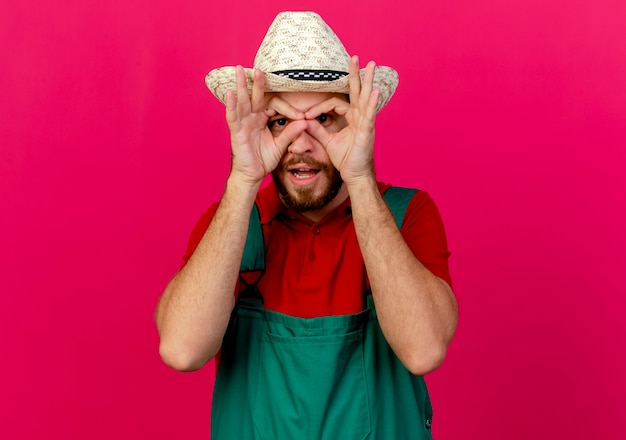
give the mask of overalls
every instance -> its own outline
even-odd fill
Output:
[[[389,346],[380,329],[372,297],[366,293],[366,308],[357,314],[311,318],[300,318],[264,309],[261,295],[254,285],[239,296],[225,336],[214,391],[211,425],[211,440],[342,440],[375,439],[388,440],[431,439],[432,409],[424,379],[413,375],[404,367]],[[265,269],[263,237],[256,204],[253,210],[241,268],[241,272]],[[400,228],[407,205],[416,190],[392,187],[384,195]]]

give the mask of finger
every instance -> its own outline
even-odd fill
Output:
[[[241,65],[236,65],[236,70],[237,100],[238,110],[246,113],[250,111],[250,96],[248,91],[246,75],[244,69]]]
[[[307,121],[303,120],[298,120],[288,124],[278,137],[274,138],[274,142],[283,154],[287,150],[288,146],[292,143],[306,130],[308,126]]]
[[[370,126],[374,126],[374,121],[376,117],[379,97],[380,97],[380,90],[377,88],[372,91],[369,98],[365,112],[365,119],[369,122]]]
[[[263,72],[259,69],[255,69],[254,73],[252,89],[251,97],[250,101],[251,105],[251,111],[254,113],[262,111],[264,107],[264,103],[265,99],[264,95],[265,91],[265,76]]]
[[[350,62],[349,73],[349,91],[350,101],[353,103],[357,103],[359,99],[361,91],[361,80],[359,70],[359,59],[356,55],[351,58]]]
[[[306,132],[316,139],[325,147],[329,143],[331,135],[325,127],[320,124],[317,120],[313,119],[311,120],[307,120],[307,125]]]
[[[275,93],[265,93],[264,96],[264,107],[263,111],[265,115],[269,118],[270,118],[278,114],[277,110],[274,107],[272,103],[275,101],[276,97],[275,98]]]
[[[273,112],[272,116],[279,114],[291,120],[300,120],[304,118],[305,114],[288,103],[284,100],[275,95],[267,101],[266,106],[265,113],[268,114]]]
[[[230,125],[236,121],[237,121],[237,101],[235,92],[232,90],[228,90],[226,93],[226,119],[228,124]]]
[[[311,107],[305,114],[305,119],[313,119],[317,118],[320,114],[334,112],[339,115],[344,115],[349,111],[350,105],[344,94],[340,96],[334,96]]]
[[[361,84],[362,85],[360,99],[360,104],[365,106],[369,100],[373,87],[373,83],[375,72],[376,63],[374,61],[370,61],[367,65],[364,74],[363,80]]]

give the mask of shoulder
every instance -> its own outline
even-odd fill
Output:
[[[219,205],[219,202],[215,202],[201,215],[192,230],[187,244],[187,248],[184,256],[183,257],[183,262],[186,263],[192,255],[210,224]]]
[[[255,203],[259,211],[260,219],[262,224],[268,223],[275,217],[285,209],[281,201],[276,187],[273,181],[271,181],[259,191],[255,200]]]
[[[403,205],[407,211],[407,214],[414,214],[425,210],[428,211],[437,211],[435,204],[428,192],[417,188],[396,186],[386,183],[378,182],[378,186],[381,193],[392,209],[394,205]]]

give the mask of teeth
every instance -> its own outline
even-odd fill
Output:
[[[304,179],[309,178],[316,174],[316,170],[306,169],[300,169],[296,170],[291,171],[294,176],[299,179]]]

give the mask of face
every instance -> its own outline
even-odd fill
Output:
[[[343,183],[339,171],[333,166],[323,145],[316,138],[304,131],[289,147],[276,169],[271,173],[280,195],[282,202],[287,206],[313,219],[318,219],[343,202],[347,196],[342,189]],[[316,105],[334,96],[345,96],[328,93],[308,92],[276,93],[282,99],[295,108],[304,112]],[[347,123],[344,117],[332,112],[319,115],[316,120],[330,132],[335,133],[346,127]],[[281,115],[276,115],[269,120],[268,127],[274,136],[278,136],[291,121]]]

